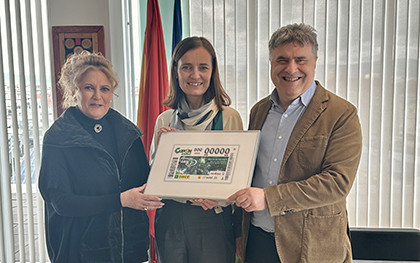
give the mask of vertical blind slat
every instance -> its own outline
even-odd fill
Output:
[[[257,92],[254,88],[257,84],[256,78],[254,72],[256,72],[256,43],[257,36],[256,27],[256,23],[257,13],[256,15],[257,1],[255,0],[247,0],[247,33],[246,31],[247,39],[247,64],[246,62],[247,70],[247,101],[246,105],[247,109],[247,116],[244,118],[248,121],[249,111],[253,103],[257,98]]]
[[[9,82],[11,106],[12,118],[12,127],[13,133],[12,142],[13,150],[11,151],[12,155],[12,165],[16,180],[16,199],[17,223],[19,254],[20,259],[25,259],[24,252],[25,247],[24,244],[23,211],[22,189],[20,184],[21,180],[20,157],[18,123],[18,118],[16,90],[15,76],[13,48],[11,27],[11,19],[10,15],[11,11],[10,0],[5,0],[5,14],[7,37],[8,54],[9,70]]]
[[[402,132],[401,129],[401,122],[398,115],[397,108],[402,106],[400,90],[401,80],[397,80],[398,73],[400,73],[400,68],[397,66],[401,63],[395,59],[401,54],[400,49],[396,48],[394,54],[394,60],[393,67],[394,65],[393,78],[393,89],[392,100],[393,98],[392,107],[392,146],[391,144],[392,150],[391,152],[392,156],[392,167],[391,174],[392,172],[391,183],[392,186],[391,191],[391,227],[397,227],[401,222],[401,214],[397,205],[401,205],[401,185],[402,187],[401,177],[396,177],[400,175],[399,170],[401,166],[402,153],[401,148],[402,141],[399,137]],[[395,12],[396,16],[394,28],[396,33],[398,31],[400,23],[398,18],[399,8],[399,3],[396,3]],[[397,36],[394,40],[394,46],[399,48],[401,41]]]
[[[132,7],[128,5],[127,1],[123,1],[123,6],[122,10],[123,14],[123,18],[127,21],[128,21],[123,27],[123,28],[124,33],[122,34],[127,36],[127,38],[124,38],[124,41],[123,45],[125,46],[124,51],[124,56],[126,57],[131,57],[129,56],[131,55],[127,53],[131,50],[130,48],[131,34],[126,33],[129,31],[131,20],[130,22],[129,13],[129,8]],[[133,119],[132,112],[133,107],[132,106],[132,99],[131,92],[126,92],[125,96],[126,106],[127,117],[130,119]],[[126,86],[131,87],[131,79],[130,75],[131,71],[131,67],[130,60],[124,60],[125,62],[125,80],[127,80]]]
[[[39,132],[38,111],[37,92],[36,87],[35,68],[34,49],[32,40],[34,36],[32,28],[32,14],[31,5],[32,1],[28,0],[25,0],[27,31],[27,41],[28,53],[29,67],[30,83],[31,105],[33,133],[33,141],[34,163],[35,175],[39,175],[40,159],[40,150]],[[40,214],[42,214],[42,206],[39,205],[38,200],[40,200],[39,194],[37,193],[36,201],[37,206],[36,215],[37,213],[38,237],[38,254],[45,254],[45,249],[43,245],[40,245],[44,239],[39,237],[43,235],[44,229]],[[36,260],[31,257],[31,260]],[[37,253],[34,251],[35,255]],[[37,183],[37,179],[35,182]]]
[[[35,0],[32,4],[34,5],[35,17],[34,21],[35,25],[34,29],[36,30],[38,61],[37,63],[38,67],[38,72],[40,84],[39,89],[41,100],[41,116],[38,113],[37,118],[37,127],[39,118],[41,117],[42,125],[42,129],[44,132],[49,128],[48,111],[47,91],[46,78],[46,70],[45,61],[42,59],[45,57],[43,33],[42,7],[41,0]],[[44,215],[43,204],[41,196],[37,188],[37,218],[38,240],[39,238],[38,244],[39,262],[42,263],[46,261],[46,245],[44,231]],[[37,180],[39,175],[39,165],[36,170],[36,174]],[[40,137],[36,137],[37,140]],[[36,147],[34,150],[37,151]]]
[[[323,18],[322,16],[322,19],[324,23],[324,28],[323,26],[324,32],[323,39],[325,47],[324,54],[324,61],[323,68],[324,72],[323,77],[323,82],[324,86],[328,86],[328,59],[329,51],[328,34],[329,30],[328,21],[329,12],[328,11],[328,5],[329,1],[327,0],[325,0],[324,13],[325,14]]]
[[[362,42],[363,20],[363,3],[364,2],[360,1],[360,17],[358,17],[358,26],[359,24],[358,33],[358,49],[357,62],[358,60],[357,67],[357,85],[358,89],[357,94],[358,95],[356,105],[359,110],[361,105],[360,100],[362,83],[361,82],[361,75],[362,55],[361,57],[362,49]],[[357,177],[355,187],[356,187],[355,191],[357,195],[356,196],[356,219],[355,224],[357,225],[361,224],[360,219],[367,211],[360,211],[359,207],[362,201],[361,195],[363,195],[363,182],[365,178]],[[359,169],[363,166],[362,161],[359,165]],[[360,122],[363,122],[362,116],[360,116]]]
[[[340,44],[341,44],[340,38],[341,32],[340,27],[345,20],[340,20],[339,17],[340,11],[343,5],[339,3],[343,3],[341,1],[337,1],[336,6],[336,11],[335,18],[334,18],[336,22],[335,34],[336,32],[335,40],[336,44],[335,53],[335,73],[336,71],[335,83],[336,93],[341,96],[347,99],[345,94],[344,93],[344,97],[341,91],[342,87],[339,82],[340,81],[339,74],[340,70],[339,66],[341,65],[340,57],[339,57],[341,52],[346,52],[342,48]]]
[[[236,37],[236,43],[235,47],[237,64],[236,63],[237,73],[234,77],[238,84],[237,91],[237,95],[238,111],[244,112],[248,112],[248,104],[247,93],[243,90],[247,91],[247,78],[243,77],[237,79],[237,76],[247,76],[247,65],[248,57],[243,54],[247,54],[247,37],[246,29],[248,25],[247,12],[247,4],[243,5],[240,5],[241,1],[236,1],[237,8],[237,23],[238,27],[235,31]],[[244,124],[248,123],[247,122],[247,118],[243,119]]]
[[[410,70],[409,59],[410,37],[410,21],[411,17],[410,10],[410,0],[408,0],[406,7],[405,18],[406,16],[405,26],[406,30],[405,41],[405,55],[404,93],[404,110],[403,114],[404,118],[403,135],[403,156],[402,179],[402,212],[401,216],[402,226],[412,225],[413,222],[411,222],[412,217],[411,213],[413,208],[409,199],[407,195],[411,197],[413,196],[411,189],[412,183],[410,179],[410,175],[412,173],[409,162],[410,156],[410,147],[413,145],[410,142],[410,110],[411,106],[410,100],[411,98],[407,95],[410,88],[409,79],[410,75],[409,68]]]
[[[257,66],[256,70],[257,86],[262,88],[256,90],[257,96],[257,100],[261,99],[267,95],[270,91],[270,80],[264,73],[269,71],[269,61],[267,58],[269,57],[268,46],[268,39],[261,36],[270,35],[269,26],[269,16],[267,15],[269,12],[269,1],[265,0],[265,1],[257,1],[258,8],[256,12],[258,17],[258,20],[256,29],[256,33],[258,41],[256,41],[256,56]]]
[[[227,81],[229,80],[228,79],[231,68],[230,69],[227,65],[228,61],[227,42],[228,41],[227,37],[223,37],[223,51],[224,49],[223,57],[223,61],[225,61],[223,70],[226,73],[222,76],[224,76],[224,81],[221,83],[231,83]],[[223,10],[222,17],[222,21],[226,21],[227,19],[232,18],[225,15],[227,14],[226,7],[227,4],[225,0],[221,3]],[[223,23],[223,32],[221,32],[221,35],[224,36],[224,32],[228,32],[228,29],[226,23]],[[226,85],[225,88],[226,89],[227,89]],[[231,54],[233,53],[228,53]]]
[[[130,85],[131,89],[130,98],[131,106],[130,110],[133,120],[136,119],[137,114],[138,104],[136,101],[136,92],[135,87],[136,87],[134,67],[134,61],[135,60],[131,59],[129,60],[130,64],[130,73],[129,71],[130,77]],[[128,0],[128,3],[130,7],[128,10],[130,24],[129,25],[130,39],[129,45],[130,43],[129,56],[130,58],[134,58],[134,54],[133,49],[134,51],[133,36],[133,32],[134,28],[133,27],[134,23],[133,18],[133,9],[131,8],[132,4],[131,5],[132,0]]]
[[[381,39],[381,60],[380,65],[381,87],[382,87],[381,92],[381,96],[380,100],[381,102],[381,106],[380,111],[381,109],[380,128],[380,135],[379,142],[380,146],[379,157],[379,163],[380,165],[379,174],[383,174],[384,170],[385,162],[385,156],[382,154],[385,147],[383,143],[384,143],[384,136],[385,132],[383,128],[385,121],[385,116],[386,112],[384,112],[385,106],[384,98],[385,96],[384,88],[385,86],[385,75],[384,77],[385,69],[385,59],[386,55],[385,50],[386,45],[385,36],[387,36],[386,27],[387,23],[383,22],[381,27],[382,31]],[[384,194],[387,189],[384,189],[383,176],[380,176],[378,180],[379,192],[379,214],[381,215],[379,219],[378,225],[381,226],[386,225],[383,222],[385,206],[384,203]],[[382,7],[381,13],[384,20],[384,22],[387,17],[385,12],[387,3],[385,2]]]
[[[217,0],[213,0],[213,4],[211,8],[211,11],[213,19],[213,44],[219,47],[217,51],[216,51],[218,62],[220,79],[222,83],[226,83],[226,74],[227,76],[226,67],[226,63],[225,56],[226,52],[225,45],[225,34],[226,30],[224,21],[225,15],[225,10],[224,1]],[[219,12],[214,12],[215,8],[219,10]]]
[[[416,110],[415,141],[414,145],[415,149],[415,156],[414,161],[415,165],[414,169],[414,183],[415,189],[414,198],[415,202],[413,211],[414,219],[414,225],[420,226],[420,200],[419,202],[420,196],[420,164],[420,124],[420,81],[419,82],[420,75],[420,27],[417,27],[417,32],[418,36],[417,41],[418,42],[417,49],[417,70],[416,87],[417,85],[416,94]],[[420,14],[420,4],[417,10]]]
[[[234,59],[235,63],[234,64],[234,70],[232,78],[233,78],[234,82],[234,96],[235,102],[234,104],[236,108],[240,108],[239,101],[239,80],[235,77],[239,74],[236,73],[239,71],[238,65],[239,65],[238,61],[238,57],[237,53],[239,49],[238,40],[238,36],[236,28],[237,28],[239,24],[238,22],[238,18],[240,15],[238,11],[237,5],[237,1],[235,0],[234,0],[232,6],[233,10],[234,22],[233,28],[231,29],[234,33],[234,40],[233,38],[234,43],[234,47],[238,47],[238,48],[234,48],[232,54],[234,54],[235,58]]]
[[[43,3],[46,4],[45,0],[35,0],[35,11],[36,25],[38,52],[38,61],[40,84],[41,105],[41,109],[42,129],[43,133],[49,128],[48,107],[48,98],[46,75],[46,63],[44,59],[45,57],[45,46],[49,46],[44,44],[44,39],[43,30],[44,26],[43,17],[47,17],[47,12],[44,13],[42,7]],[[46,243],[44,221],[44,204],[38,188],[37,189],[37,203],[38,215],[37,220],[38,218],[39,258],[39,262],[43,263],[47,261],[46,250]],[[56,118],[54,109],[53,117]],[[38,178],[40,173],[37,173]],[[51,105],[55,108],[54,104]],[[52,84],[53,88],[55,86]]]
[[[348,18],[347,16],[348,24],[348,30],[347,35],[348,33],[347,50],[347,72],[346,81],[347,93],[349,97],[349,100],[354,103],[351,96],[350,92],[351,80],[351,65],[350,67],[349,63],[351,60],[352,51],[351,49],[352,47],[351,42],[354,38],[352,34],[352,21],[351,19],[353,16],[351,1],[348,1]],[[357,175],[351,191],[349,194],[347,201],[348,201],[349,219],[350,222],[356,222],[356,205],[357,199],[356,201],[357,194],[355,194],[356,189],[358,180],[357,179]]]
[[[27,102],[27,98],[24,63],[23,52],[22,22],[21,17],[21,9],[20,0],[15,0],[15,16],[17,27],[17,49],[18,59],[17,57],[19,72],[19,79],[21,110],[21,118],[23,134],[23,147],[24,167],[26,178],[26,199],[25,201],[27,209],[27,223],[26,227],[28,231],[29,253],[29,258],[30,262],[35,262],[34,246],[34,223],[33,216],[32,189],[31,166],[30,154],[29,133]],[[20,251],[20,262],[26,262],[26,258],[25,249]],[[22,177],[22,181],[16,181],[16,185],[21,185],[24,181]],[[23,244],[25,248],[25,239],[23,239]],[[25,231],[25,225],[22,225],[23,230]],[[24,196],[22,192],[22,200],[24,200]],[[21,236],[25,236],[25,232],[23,232]]]
[[[370,27],[367,27],[370,29],[369,36],[369,43],[368,47],[369,51],[369,66],[366,70],[369,77],[367,85],[369,93],[368,106],[367,112],[370,112],[367,116],[368,130],[368,135],[367,140],[369,141],[366,153],[368,156],[366,157],[367,163],[367,174],[372,174],[372,150],[372,117],[371,119],[374,103],[375,94],[373,91],[372,81],[373,81],[372,73],[373,61],[373,47],[372,49],[373,41],[373,3],[369,3],[370,10],[367,11],[369,19]],[[372,192],[373,182],[373,176],[367,176],[367,190],[366,194],[367,204],[366,208],[367,212],[367,217],[365,223],[367,226],[371,226],[372,212],[371,208],[372,206],[371,202],[373,200],[371,196],[373,191]]]
[[[12,262],[14,259],[14,253],[12,244],[14,244],[13,228],[12,207],[11,192],[10,181],[10,177],[4,179],[2,186],[3,202],[4,206],[10,208],[5,211],[11,214],[5,214],[4,224],[6,235],[5,243],[8,244],[6,250],[6,260]],[[7,49],[9,72],[9,84],[11,97],[15,99],[14,90],[15,85],[14,78],[14,70],[12,44],[12,37],[10,25],[11,25],[10,16],[10,3],[8,0],[4,0],[4,4],[6,28],[6,35]],[[12,115],[14,115],[13,122],[13,126],[16,127],[17,125],[16,112],[16,103],[12,104]],[[14,128],[13,131],[14,138],[13,143],[14,146],[18,145],[18,141],[16,136],[17,132],[17,128]],[[19,152],[16,157],[16,151],[12,154],[15,155],[15,160],[18,159],[15,163],[19,164]],[[17,169],[20,172],[19,166]],[[6,230],[8,227],[8,231]]]
[[[371,33],[370,58],[371,62],[370,69],[370,89],[372,95],[370,99],[371,106],[369,112],[371,117],[369,123],[370,123],[369,130],[369,172],[367,173],[373,175],[369,177],[369,187],[370,191],[369,198],[369,207],[368,226],[373,227],[379,227],[379,195],[380,189],[379,170],[380,168],[378,155],[375,150],[381,147],[380,142],[380,134],[381,132],[379,123],[381,118],[375,118],[371,116],[380,116],[381,100],[377,98],[382,96],[380,87],[381,83],[377,80],[380,74],[376,72],[379,70],[378,62],[378,58],[381,58],[380,53],[377,53],[375,47],[377,40],[381,38],[378,36],[377,27],[376,27],[378,18],[377,13],[377,1],[372,4],[371,19],[372,28]]]
[[[375,47],[380,45],[376,44],[381,38],[380,32],[377,31],[378,20],[382,17],[378,15],[378,9],[380,10],[380,6],[378,7],[378,1],[374,1],[372,5],[372,13],[371,11],[372,21],[371,44],[370,48],[371,52],[370,58],[371,62],[370,75],[371,78],[370,83],[372,97],[371,95],[370,124],[370,156],[369,160],[370,164],[370,168],[369,172],[372,176],[370,177],[370,185],[371,191],[370,196],[369,211],[368,226],[375,227],[379,227],[379,220],[380,214],[379,210],[380,188],[380,161],[377,149],[381,147],[380,140],[381,129],[380,128],[380,117],[373,117],[376,116],[381,116],[381,99],[377,99],[383,96],[380,89],[381,85],[379,77],[380,75],[380,67],[379,63],[381,60],[380,54]]]
[[[6,110],[6,98],[5,90],[3,87],[0,91],[0,157],[0,165],[1,169],[0,178],[0,194],[1,198],[0,205],[0,258],[1,262],[6,262],[6,253],[13,253],[13,246],[11,246],[11,240],[13,240],[12,223],[12,218],[11,216],[12,212],[10,200],[10,181],[9,158],[8,147],[5,146],[8,145]],[[5,87],[4,77],[3,56],[3,51],[0,47],[0,86]],[[1,20],[0,22],[0,43],[2,43]],[[12,260],[8,256],[7,260]]]
[[[269,0],[268,13],[268,32],[269,32],[271,36],[279,27],[280,20],[279,11],[279,4],[278,6],[279,1],[271,0],[270,2]],[[267,92],[270,93],[274,86],[272,83],[270,74],[265,75],[267,83],[269,83],[267,87]],[[268,65],[268,69],[271,67],[270,54],[268,50],[268,62],[267,60]],[[266,48],[268,49],[268,43]]]
[[[392,86],[393,78],[393,58],[392,54],[394,31],[395,33],[394,24],[394,1],[390,0],[386,0],[384,7],[384,12],[383,47],[382,46],[383,51],[382,80],[382,88],[383,94],[382,99],[383,103],[382,110],[383,115],[381,143],[382,145],[382,153],[389,153],[381,155],[381,194],[380,198],[381,206],[381,217],[380,226],[391,226],[391,199],[392,201],[391,186],[392,158],[392,147],[392,122],[390,117],[392,116],[392,98],[393,84]]]
[[[42,18],[47,15],[42,13],[42,5],[41,0],[35,0],[37,24],[37,28],[38,36],[37,38],[39,62],[38,60],[40,84],[42,111],[42,119],[43,131],[45,131],[49,128],[48,107],[48,103],[47,99],[48,95],[46,79],[46,64],[43,58],[45,58],[45,52],[44,47],[45,49],[43,34],[44,30],[43,29],[43,22]]]

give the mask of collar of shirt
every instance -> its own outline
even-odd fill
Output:
[[[291,105],[295,105],[300,102],[301,103],[307,107],[311,100],[313,96],[316,89],[316,83],[314,80],[313,82],[309,88],[301,95],[292,102]],[[272,106],[278,107],[281,109],[283,108],[279,105],[278,98],[278,94],[277,89],[274,89],[270,96],[270,100],[272,104]]]

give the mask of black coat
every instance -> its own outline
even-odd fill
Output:
[[[114,128],[120,160],[119,166],[110,153],[89,134],[79,123],[75,117],[74,108],[70,108],[60,116],[45,134],[43,144],[43,154],[39,180],[39,189],[45,201],[45,218],[47,245],[49,255],[52,262],[140,262],[148,260],[147,251],[149,243],[148,220],[146,212],[127,208],[122,208],[120,200],[120,193],[126,190],[143,185],[147,180],[149,172],[149,167],[141,139],[142,133],[136,126],[117,112],[110,109],[107,115],[108,120]]]

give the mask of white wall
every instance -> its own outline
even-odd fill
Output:
[[[104,26],[105,38],[105,44],[106,56],[110,55],[110,39],[109,14],[108,1],[106,0],[66,0],[48,0],[49,28],[51,31],[51,26],[99,26],[97,25]]]
[[[125,99],[124,80],[123,44],[121,9],[121,1],[111,0],[112,1],[104,0],[47,0],[49,19],[49,23],[48,27],[51,35],[52,30],[52,26],[104,26],[105,42],[105,49],[106,57],[112,62],[114,69],[119,77],[120,87],[117,92],[119,97],[114,99],[113,107],[125,115]],[[111,38],[111,33],[113,37]]]

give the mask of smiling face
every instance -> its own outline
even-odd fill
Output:
[[[307,44],[303,47],[293,42],[290,42],[272,50],[270,58],[271,64],[271,78],[273,83],[276,87],[281,105],[285,110],[290,105],[292,101],[301,95],[310,87],[314,80],[317,57],[313,53],[312,46],[311,44]]]
[[[203,99],[203,96],[206,92],[209,87],[211,79],[212,73],[212,58],[209,52],[203,47],[200,47],[195,49],[190,50],[181,57],[178,62],[176,71],[179,85],[182,90],[186,95],[188,103],[192,109],[196,109],[200,107]]]
[[[77,104],[79,109],[88,117],[97,120],[103,118],[108,112],[113,95],[112,85],[107,76],[101,71],[97,69],[93,69],[86,72],[83,76],[78,83],[79,91],[77,97]]]

